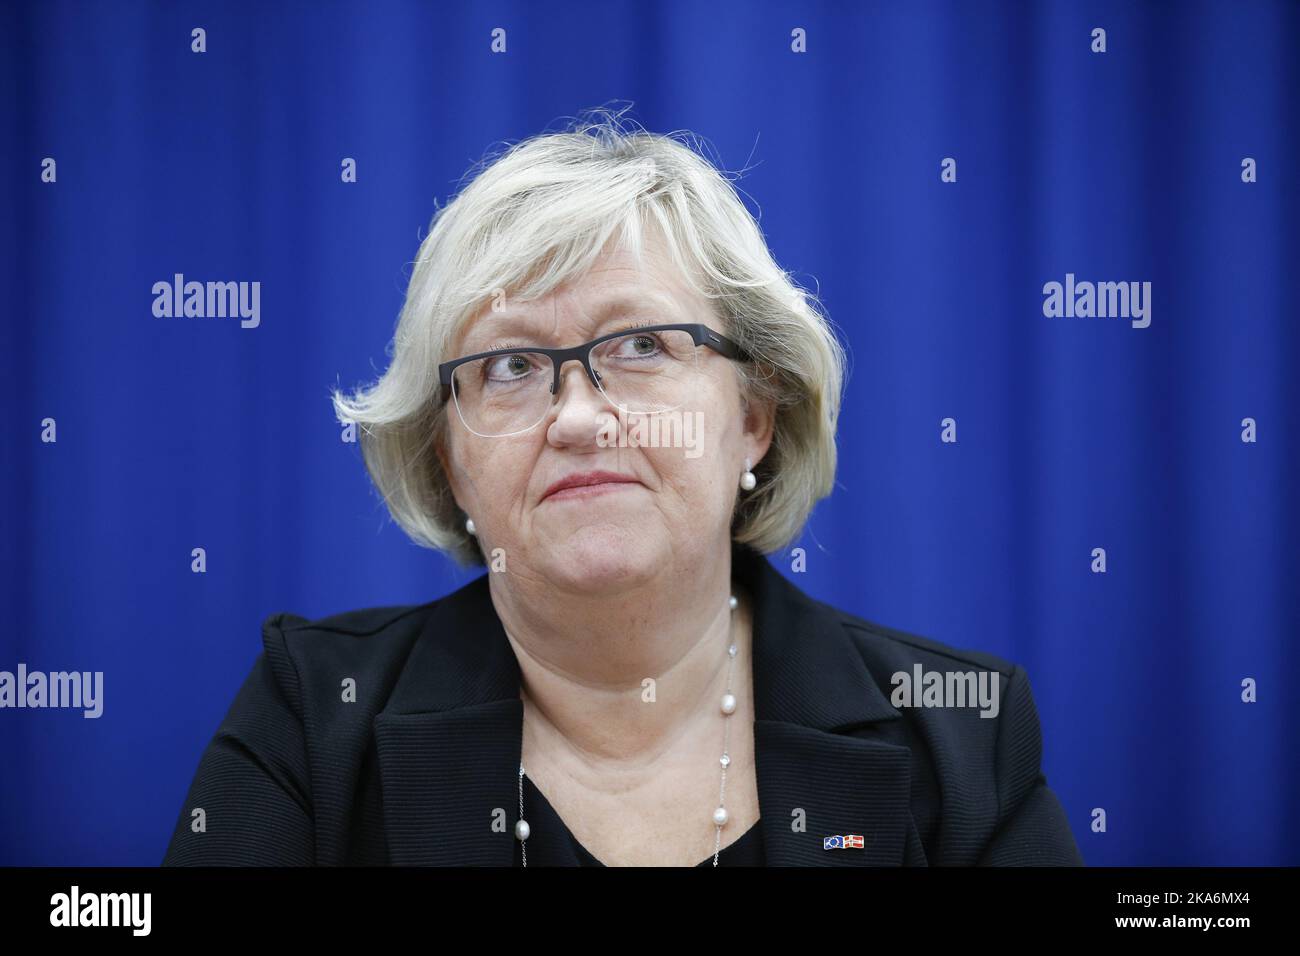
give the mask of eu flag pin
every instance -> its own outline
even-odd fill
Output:
[[[842,849],[864,849],[864,835],[859,835],[852,834],[848,835],[841,835],[827,836],[823,838],[824,843],[823,850]]]

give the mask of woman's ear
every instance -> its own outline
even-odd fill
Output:
[[[774,432],[776,409],[774,401],[751,399],[742,399],[743,431],[747,442],[751,450],[751,461],[755,467],[766,455],[770,447]]]

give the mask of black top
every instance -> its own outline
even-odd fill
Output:
[[[492,603],[486,572],[449,595],[426,604],[358,609],[315,620],[280,612],[263,621],[261,653],[204,752],[178,812],[165,865],[410,865],[511,867],[514,852],[523,720],[520,667]],[[957,648],[860,618],[811,597],[752,548],[736,544],[732,556],[733,581],[751,598],[754,770],[765,866],[1081,865],[1067,814],[1042,773],[1040,724],[1025,669],[983,652]],[[898,674],[996,673],[997,713],[970,707],[906,706],[891,699]],[[196,809],[203,808],[206,827],[195,831]]]
[[[600,867],[606,865],[581,845],[542,793],[525,772],[523,782],[524,817],[531,825],[526,847],[529,867],[568,867],[577,866]],[[722,847],[718,854],[718,866],[765,866],[761,821],[756,822],[734,842]],[[513,866],[522,867],[522,844],[515,838]],[[712,853],[696,867],[713,866]],[[511,820],[515,819],[518,813],[511,813]]]

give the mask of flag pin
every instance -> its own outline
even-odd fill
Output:
[[[823,846],[824,850],[838,849],[864,849],[864,835],[849,834],[851,835],[843,835],[825,836],[823,839]]]

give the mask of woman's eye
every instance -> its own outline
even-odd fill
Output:
[[[641,334],[628,337],[623,340],[624,348],[624,354],[631,357],[642,357],[652,355],[657,351],[659,343],[656,338],[649,334]]]
[[[533,369],[533,365],[525,355],[519,354],[511,354],[492,359],[488,363],[486,369],[486,377],[493,381],[509,381],[516,380],[527,374]]]

